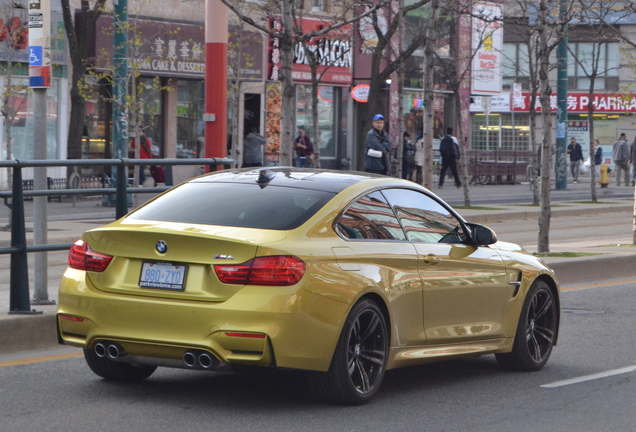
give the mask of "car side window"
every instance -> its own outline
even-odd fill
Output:
[[[344,237],[348,239],[389,240],[406,240],[404,233],[393,211],[383,196],[380,192],[374,192],[356,200],[338,219],[334,225],[336,230]]]
[[[464,243],[467,237],[459,220],[436,200],[420,192],[407,189],[386,189],[382,192],[395,211],[409,241],[429,243]]]

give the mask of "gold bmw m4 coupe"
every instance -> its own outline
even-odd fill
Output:
[[[318,399],[352,405],[365,403],[378,391],[387,369],[453,358],[494,354],[502,367],[533,372],[545,365],[557,340],[560,317],[560,292],[555,275],[543,262],[516,245],[497,240],[495,233],[485,226],[468,223],[437,196],[414,182],[356,172],[282,168],[223,171],[195,178],[164,193],[116,222],[87,232],[71,248],[68,267],[60,284],[57,320],[60,343],[83,348],[87,364],[96,375],[114,381],[146,380],[159,366],[214,371],[240,365],[307,370],[308,387]]]

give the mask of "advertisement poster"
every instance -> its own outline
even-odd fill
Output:
[[[278,166],[280,162],[280,143],[281,137],[280,133],[281,119],[281,106],[282,84],[270,82],[266,84],[266,112],[265,135],[266,140],[265,147],[265,166]]]
[[[472,63],[471,75],[472,81],[472,94],[479,95],[499,94],[502,90],[502,68],[503,34],[502,14],[501,5],[490,3],[475,3],[474,10],[472,44],[472,48],[475,53]]]

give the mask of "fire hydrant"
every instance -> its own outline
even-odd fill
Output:
[[[601,164],[600,169],[600,178],[599,182],[601,186],[601,188],[606,188],[609,186],[610,180],[610,171],[611,171],[608,164]]]

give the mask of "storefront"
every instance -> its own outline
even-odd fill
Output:
[[[501,150],[530,151],[529,120],[528,108],[524,110],[520,108],[511,109],[511,93],[504,92],[499,95],[487,97],[473,97],[470,105],[471,125],[470,150]]]
[[[4,30],[0,35],[0,67],[3,73],[0,77],[0,90],[4,91],[7,85],[12,88],[7,103],[1,107],[7,116],[0,117],[0,122],[2,127],[0,160],[20,159],[25,160],[33,159],[33,95],[29,87],[28,68],[29,61],[28,48],[28,33],[26,29],[28,18],[24,9],[14,9],[14,16],[10,19],[0,19],[0,25]],[[47,159],[64,159],[66,155],[68,84],[66,77],[67,62],[65,38],[57,37],[64,27],[61,12],[51,12],[51,50],[53,70],[51,86],[47,91],[47,116],[46,120],[47,142]],[[8,189],[6,169],[0,171],[0,189]],[[61,168],[48,168],[48,175],[55,177],[63,176]],[[6,123],[10,122],[10,142],[9,144]],[[26,170],[23,174],[25,178],[31,178],[30,170]]]
[[[317,131],[314,130],[312,100],[312,78],[310,62],[304,47],[300,43],[295,47],[292,76],[295,87],[295,102],[296,108],[294,124],[298,127],[304,126],[313,142],[315,154],[319,150],[321,168],[337,169],[341,167],[341,159],[346,158],[347,132],[347,122],[349,118],[350,96],[349,90],[352,82],[351,26],[344,26],[321,37],[312,40],[307,48],[316,53],[317,63],[316,76],[319,82],[317,96]],[[270,39],[268,45],[268,69],[266,99],[266,162],[271,165],[277,165],[280,148],[280,88],[278,71],[280,67],[280,53],[277,39]],[[316,19],[303,18],[302,27],[306,34],[330,25],[332,23]],[[279,24],[273,17],[271,21],[272,28]]]
[[[567,137],[574,137],[581,146],[585,157],[589,156],[591,127],[587,110],[590,102],[594,104],[593,122],[595,139],[598,139],[603,149],[603,162],[612,165],[612,145],[621,133],[626,133],[630,142],[636,135],[636,128],[633,121],[636,110],[636,96],[629,93],[595,93],[591,101],[588,93],[568,93],[568,112]],[[530,150],[529,133],[529,121],[530,93],[525,92],[513,100],[512,109],[510,94],[506,93],[491,97],[489,110],[484,99],[476,97],[471,105],[472,129],[472,148],[478,150],[492,150],[496,149],[521,151]],[[537,117],[538,139],[541,140],[541,107],[538,95],[535,109]],[[550,100],[551,112],[555,114],[557,109],[557,95],[552,93]]]
[[[195,158],[203,156],[203,128],[205,56],[204,49],[204,28],[202,23],[181,23],[144,19],[130,19],[129,52],[137,53],[129,60],[129,93],[138,101],[127,106],[131,136],[135,133],[133,125],[135,114],[146,135],[152,141],[154,157],[177,158]],[[95,47],[96,67],[88,82],[92,88],[92,97],[87,101],[86,132],[82,154],[84,158],[110,158],[112,154],[111,139],[111,129],[112,105],[110,97],[112,89],[108,77],[103,73],[112,69],[112,38],[102,36],[112,33],[112,17],[101,16],[96,24],[96,42]]]

